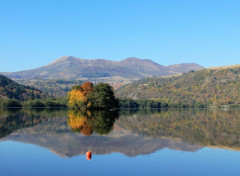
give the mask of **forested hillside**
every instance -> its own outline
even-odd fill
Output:
[[[31,86],[26,86],[19,84],[8,78],[2,75],[0,75],[0,98],[4,98],[13,99],[21,101],[35,99],[48,97],[49,96],[45,93],[43,93],[39,90],[35,88],[29,87]]]
[[[122,98],[145,99],[150,99],[159,100],[163,102],[172,103],[206,103],[210,105],[240,104],[240,67],[232,66],[234,67],[204,69],[200,71],[186,73],[180,76],[171,77],[167,78],[155,77],[147,78],[136,81],[121,88],[117,92],[117,96]]]
[[[69,92],[73,86],[79,84],[81,84],[85,81],[79,80],[71,80],[53,79],[49,79],[51,80],[45,79],[40,79],[38,80],[15,80],[17,83],[33,87],[47,94],[52,97],[67,97],[67,92]]]

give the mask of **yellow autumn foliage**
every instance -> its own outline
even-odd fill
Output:
[[[69,92],[69,102],[68,102],[71,108],[72,107],[79,107],[84,104],[86,104],[87,100],[87,98],[84,94],[84,93],[79,90],[71,90],[73,91]]]
[[[92,104],[89,100],[89,94],[93,92],[93,84],[90,82],[86,82],[81,85],[77,85],[72,88],[72,92],[71,90],[68,94],[69,102],[68,101],[69,107],[71,107],[72,109],[89,108]]]
[[[71,104],[77,101],[79,101],[86,102],[87,100],[86,96],[81,91],[77,90],[72,90],[70,93],[70,98],[69,103]]]

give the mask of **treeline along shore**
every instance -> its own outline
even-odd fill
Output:
[[[1,99],[0,102],[0,107],[3,108],[54,108],[69,108],[68,102],[68,98],[47,98],[45,99],[40,99],[24,101],[21,101],[9,99]],[[154,100],[143,100],[123,99],[118,99],[119,105],[119,106],[115,108],[134,108],[138,109],[149,108],[157,108],[155,109],[163,108],[208,108],[209,106],[210,105],[198,103],[194,104],[180,103],[165,103],[160,101]],[[240,106],[235,104],[229,104],[231,105],[221,106],[216,106],[219,108],[240,108]]]

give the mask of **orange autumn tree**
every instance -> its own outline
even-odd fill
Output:
[[[72,88],[72,89],[68,94],[69,99],[68,103],[70,108],[74,109],[87,108],[91,107],[92,104],[90,100],[89,102],[89,96],[93,91],[94,86],[93,85],[91,82],[86,82],[81,85],[77,85]]]

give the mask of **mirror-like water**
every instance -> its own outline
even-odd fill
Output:
[[[79,112],[60,110],[45,110],[33,109],[17,110],[12,109],[0,111],[0,175],[105,175],[109,174],[116,175],[240,175],[240,169],[239,165],[240,159],[240,112],[236,110],[231,111],[213,110],[197,110],[193,109],[183,110],[126,110],[118,112],[117,111]],[[87,151],[92,151],[92,157],[84,156]]]

